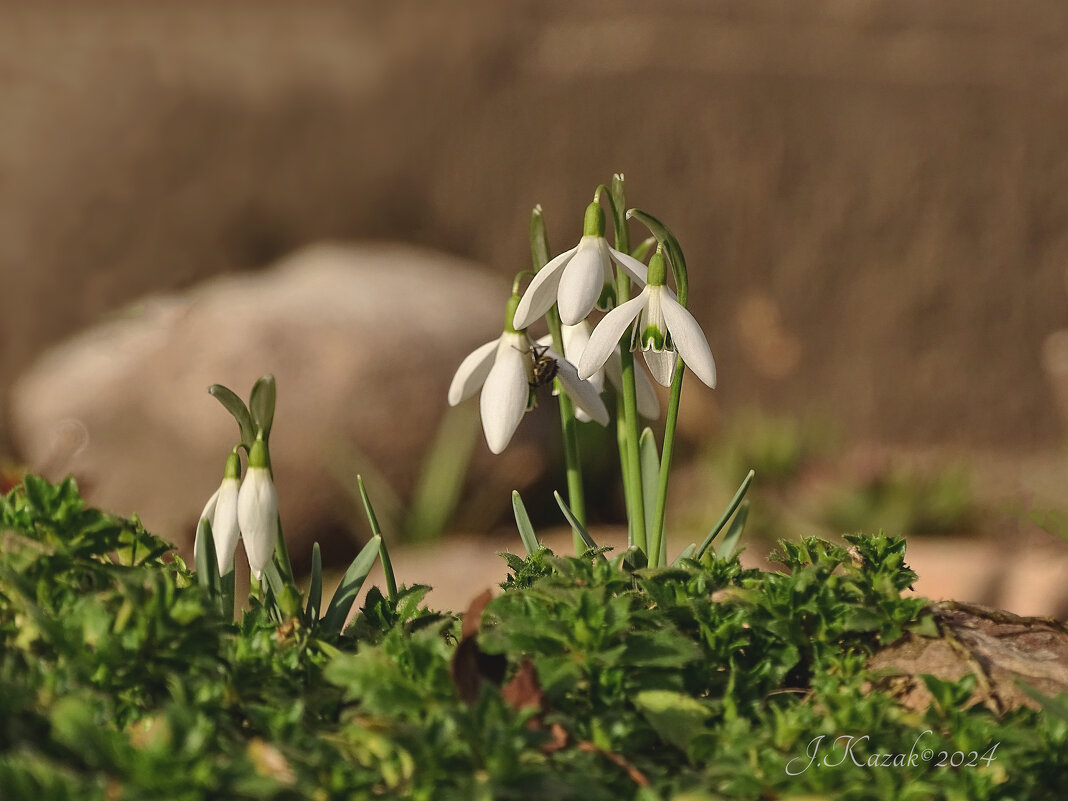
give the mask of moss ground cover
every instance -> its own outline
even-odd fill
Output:
[[[235,624],[170,547],[138,524],[85,506],[71,479],[56,485],[29,476],[0,500],[0,791],[2,799],[319,799],[346,798],[479,799],[504,798],[659,799],[775,798],[998,799],[1055,798],[1068,783],[1068,721],[1026,707],[999,716],[969,700],[974,679],[927,682],[935,701],[926,711],[909,710],[869,687],[868,656],[906,631],[935,634],[925,601],[900,594],[916,577],[906,566],[904,541],[880,536],[852,536],[848,549],[815,539],[784,545],[768,571],[749,570],[712,552],[670,567],[646,568],[633,553],[560,557],[542,548],[524,559],[509,555],[498,595],[466,616],[432,611],[423,604],[426,587],[401,587],[392,597],[372,587],[350,625],[340,634],[303,615],[281,619],[256,599]]]

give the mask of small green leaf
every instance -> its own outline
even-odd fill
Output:
[[[1045,712],[1068,722],[1068,694],[1062,693],[1055,697],[1047,696],[1029,684],[1017,678],[1015,684],[1026,694],[1042,706]]]
[[[866,607],[851,607],[841,621],[842,628],[847,631],[866,632],[880,630],[884,621],[884,617],[873,610]]]
[[[514,515],[521,539],[528,556],[536,552],[540,547],[534,530],[519,492],[513,489],[512,496],[512,503]]]
[[[938,626],[932,614],[925,614],[919,620],[909,626],[908,630],[916,635],[930,638],[934,638],[939,636]]]
[[[389,599],[395,600],[397,596],[397,584],[387,546],[361,475],[357,475],[357,483],[372,534],[378,537],[380,542],[380,553]]]
[[[235,606],[236,584],[236,570],[232,567],[220,580],[220,588],[219,607],[220,611],[227,620],[233,620]]]
[[[350,565],[334,594],[322,622],[323,629],[329,633],[340,633],[357,596],[380,551],[381,536],[373,536]]]
[[[538,271],[550,260],[549,253],[549,246],[542,208],[540,204],[534,207],[531,214],[529,232],[531,253],[534,271]]]
[[[554,496],[557,502],[568,521],[581,538],[588,549],[596,549],[599,547],[595,542],[564,500],[558,491],[554,491]],[[605,558],[602,552],[601,559]]]
[[[246,447],[251,448],[254,441],[256,434],[249,411],[242,400],[231,390],[222,385],[215,384],[208,387],[208,392],[220,402],[235,419],[239,426],[241,441]]]
[[[305,620],[310,626],[318,622],[322,596],[322,564],[321,549],[317,542],[313,544],[309,590],[307,604],[305,611]]]
[[[645,261],[646,258],[656,245],[657,241],[655,237],[649,237],[644,240],[636,247],[632,249],[631,256],[639,261]]]
[[[738,543],[746,525],[750,506],[750,502],[746,500],[741,503],[728,531],[723,540],[716,549],[717,556],[723,560],[728,559],[736,552]]]
[[[639,458],[645,519],[646,532],[650,533],[654,531],[657,498],[659,482],[660,460],[655,437],[651,428],[647,427],[642,431],[639,440]],[[657,560],[657,555],[650,554],[650,563],[655,564]]]
[[[622,246],[621,239],[627,239],[625,232],[627,223],[625,181],[623,173],[615,173],[612,178],[609,195],[611,212],[613,216],[613,225],[615,233],[615,243],[617,248]]]
[[[696,543],[692,543],[686,547],[672,562],[672,566],[679,566],[683,560],[692,558],[697,547]]]
[[[720,518],[697,550],[696,556],[699,560],[711,545],[722,529],[741,503],[755,475],[755,471],[750,470]]]
[[[258,429],[263,431],[264,438],[268,439],[272,428],[276,402],[276,384],[273,376],[267,375],[257,380],[253,387],[250,395],[249,408],[253,422]]]
[[[696,736],[705,731],[705,724],[711,716],[711,711],[698,700],[688,695],[666,690],[647,690],[634,694],[634,704],[661,738],[665,741],[685,751]]]
[[[197,578],[200,584],[208,590],[213,599],[219,594],[219,576],[218,565],[212,529],[209,520],[203,519],[199,522],[197,534],[197,541],[200,545],[196,555]]]

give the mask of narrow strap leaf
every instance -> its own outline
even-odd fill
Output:
[[[697,550],[696,558],[700,559],[704,554],[741,503],[755,475],[755,470],[750,470],[732,499],[718,521]]]
[[[654,434],[651,428],[645,427],[639,439],[639,458],[646,530],[647,534],[657,541],[649,541],[649,563],[654,566],[658,564],[657,554],[661,550],[660,538],[656,536],[657,532],[655,517],[660,468],[660,459]]]
[[[357,483],[372,534],[380,538],[380,555],[384,572],[388,595],[391,600],[397,600],[397,585],[388,549],[375,513],[361,475],[357,475]]]
[[[518,491],[512,490],[512,505],[516,523],[523,544],[528,556],[534,554],[540,547],[537,537],[524,504]]]
[[[239,426],[242,443],[250,449],[255,439],[255,431],[250,413],[242,400],[231,390],[221,384],[213,384],[208,389],[209,394],[216,398],[235,419]]]
[[[254,423],[258,429],[263,431],[264,439],[268,438],[272,427],[276,401],[276,388],[274,376],[266,375],[256,381],[250,394],[249,409]]]
[[[198,581],[202,586],[208,589],[210,594],[213,599],[219,595],[219,572],[213,534],[210,522],[203,518],[198,524],[197,541],[200,546],[196,554],[196,569]]]
[[[697,548],[696,543],[692,543],[686,547],[671,563],[673,567],[681,565],[682,561],[685,559],[693,558],[692,557]]]
[[[322,564],[321,549],[317,542],[313,544],[311,565],[310,582],[307,604],[305,612],[305,619],[308,625],[313,625],[318,622],[322,596]]]
[[[717,556],[721,559],[728,559],[735,553],[737,546],[746,524],[750,506],[750,502],[747,500],[742,502],[734,519],[724,539],[716,549]]]
[[[351,564],[334,594],[322,622],[323,629],[328,633],[335,634],[340,633],[358,594],[380,551],[381,536],[374,536],[364,547]]]
[[[219,607],[221,612],[226,619],[232,621],[234,616],[236,588],[236,570],[233,568],[220,579],[220,590]]]
[[[597,549],[598,547],[586,529],[574,514],[568,505],[558,491],[554,491],[554,496],[563,513],[575,531],[577,531],[581,539],[588,549]],[[599,556],[605,560],[603,553]]]

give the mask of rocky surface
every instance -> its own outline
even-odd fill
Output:
[[[1039,703],[1020,686],[1021,682],[1046,696],[1054,696],[1068,691],[1068,625],[1049,618],[1021,617],[998,609],[951,602],[932,604],[931,610],[937,626],[937,636],[910,635],[883,649],[871,659],[870,667],[883,674],[878,686],[898,697],[910,709],[924,710],[932,703],[932,696],[922,680],[922,675],[929,674],[945,681],[955,681],[970,673],[977,678],[973,702],[985,704],[997,714],[1023,705],[1039,708]]]
[[[1040,359],[1046,335],[1068,325],[1063,266],[1068,262],[1068,73],[1061,38],[1068,10],[1060,1],[880,0],[617,2],[608,7],[549,0],[308,4],[255,4],[177,0],[153,2],[40,0],[6,7],[0,31],[0,90],[6,102],[0,137],[0,395],[43,349],[152,290],[177,290],[224,271],[254,270],[304,243],[325,239],[399,238],[474,258],[508,274],[526,264],[525,219],[535,201],[544,204],[556,247],[576,240],[591,187],[618,169],[629,174],[633,201],[671,222],[688,251],[694,312],[710,333],[722,376],[717,396],[731,410],[752,402],[781,410],[824,408],[856,434],[895,441],[1031,446],[1047,444],[1062,431]]]
[[[354,475],[359,470],[403,493],[411,488],[446,407],[446,391],[454,369],[471,348],[499,334],[508,284],[469,262],[424,249],[397,245],[325,245],[303,249],[264,272],[209,281],[184,292],[151,296],[46,354],[18,380],[10,396],[13,439],[30,468],[54,477],[73,472],[93,504],[125,514],[137,512],[153,532],[188,547],[202,505],[221,479],[226,455],[236,439],[236,423],[205,390],[211,383],[223,383],[245,398],[258,375],[275,374],[279,395],[271,449],[283,518],[294,558],[307,557],[312,536],[327,541],[363,530],[362,511],[352,499]],[[540,451],[523,442],[522,431],[514,450],[492,462],[481,446],[471,480],[506,497],[513,484],[498,486],[496,475],[520,481],[541,469]],[[474,402],[460,411],[476,415]]]

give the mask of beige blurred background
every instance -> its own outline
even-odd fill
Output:
[[[279,428],[307,432],[306,420],[344,420],[345,454],[334,453],[330,426],[278,441],[300,515],[292,530],[353,547],[355,505],[326,509],[347,492],[326,484],[351,461],[369,464],[398,505],[411,493],[443,413],[445,389],[459,359],[494,331],[509,278],[529,263],[525,228],[532,205],[543,204],[556,250],[575,242],[593,186],[622,170],[633,203],[670,222],[691,262],[692,309],[708,333],[721,375],[714,394],[693,381],[684,403],[684,445],[671,513],[687,540],[700,537],[736,485],[746,459],[770,474],[753,500],[773,511],[754,519],[754,536],[877,529],[888,516],[932,555],[920,573],[977,574],[970,586],[945,592],[1026,611],[1064,611],[1064,455],[1068,368],[1068,287],[1068,7],[1056,0],[848,0],[571,3],[475,1],[374,3],[40,2],[0,8],[0,455],[32,469],[78,475],[91,498],[181,540],[219,477],[231,425],[202,390],[216,380],[244,393],[261,372],[279,374]],[[535,506],[560,479],[536,446],[553,421],[545,414],[501,461],[492,461],[480,439],[454,529],[507,531],[508,488],[529,486]],[[299,282],[307,265],[327,297],[343,272],[367,298],[418,291],[419,297],[332,304],[328,315]],[[276,325],[242,325],[256,314],[239,300],[281,282],[270,301],[300,308]],[[618,523],[618,499],[602,484],[593,517]],[[420,318],[408,340],[388,335],[413,314]],[[1013,600],[1014,588],[1030,587],[1039,600]],[[196,317],[216,300],[229,315]],[[952,507],[948,519],[928,520],[939,505]],[[610,460],[598,468],[603,483],[613,478]]]

